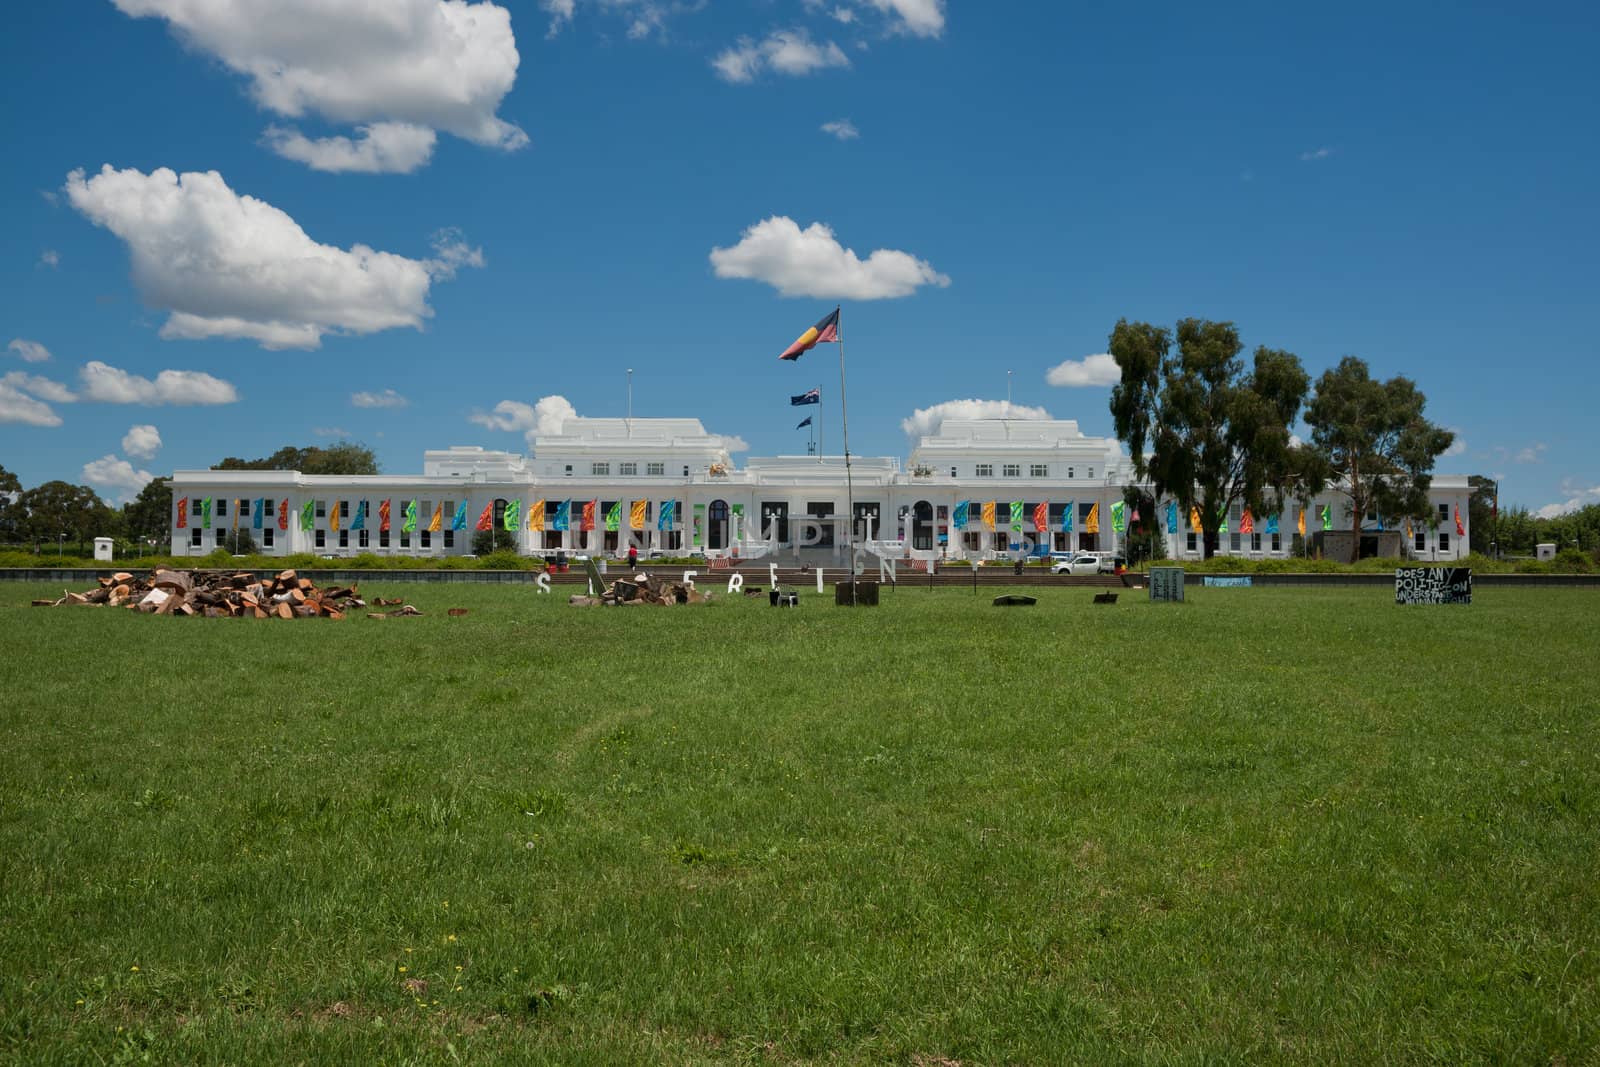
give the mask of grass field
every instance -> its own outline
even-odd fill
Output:
[[[427,618],[280,623],[154,618],[106,609],[29,610],[27,599],[60,590],[0,583],[0,889],[0,1056],[15,1062],[639,1063],[1600,1062],[1599,592],[1480,590],[1471,608],[1397,608],[1383,589],[1191,589],[1188,604],[1090,606],[1090,590],[1043,590],[1038,608],[1000,610],[964,591],[897,591],[878,609],[839,610],[811,594],[795,613],[737,600],[702,608],[581,610],[523,588],[396,586]]]

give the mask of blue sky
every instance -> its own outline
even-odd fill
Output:
[[[29,485],[61,477],[123,500],[144,476],[346,437],[374,446],[387,472],[419,471],[423,449],[461,443],[526,451],[525,434],[563,413],[621,416],[630,366],[637,416],[694,416],[761,455],[805,450],[789,395],[821,385],[827,450],[838,450],[838,354],[823,345],[792,365],[775,358],[800,332],[842,301],[853,452],[906,456],[907,430],[987,400],[1012,402],[1109,434],[1108,388],[1092,373],[1116,319],[1231,318],[1248,342],[1296,351],[1314,376],[1348,353],[1420,382],[1432,416],[1462,440],[1438,470],[1502,476],[1505,500],[1537,509],[1600,501],[1595,310],[1600,238],[1600,13],[1576,2],[1512,12],[1499,5],[1109,5],[900,0],[544,0],[470,6],[396,0],[380,25],[349,0],[67,0],[19,9],[0,45],[7,74],[0,332],[0,462]]]

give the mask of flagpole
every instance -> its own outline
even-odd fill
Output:
[[[845,380],[845,367],[842,338],[842,315],[838,316],[836,323],[836,338],[839,349],[841,380],[841,420],[844,455],[847,479],[847,556],[851,582],[851,606],[857,606],[857,578],[854,560],[854,537],[853,482],[848,437],[847,406]]]
[[[822,421],[821,404],[821,387],[819,382],[818,391],[818,410],[816,419],[813,425],[813,429],[816,434],[816,453],[819,464],[823,462],[823,457],[824,451],[822,443],[821,425]]]

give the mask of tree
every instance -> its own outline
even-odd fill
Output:
[[[483,556],[502,550],[516,551],[518,535],[497,525],[490,530],[479,530],[474,533],[472,541],[472,551],[474,555]]]
[[[148,482],[133,501],[124,505],[122,509],[124,526],[128,537],[138,540],[154,539],[159,545],[170,541],[173,494],[170,477],[156,477]]]
[[[369,447],[353,442],[341,442],[324,448],[316,446],[305,447],[285,446],[264,459],[248,460],[229,456],[211,468],[217,470],[293,470],[308,474],[347,475],[371,475],[381,473],[375,455]]]
[[[1294,446],[1289,428],[1298,416],[1310,382],[1297,357],[1290,352],[1257,347],[1251,372],[1245,374],[1238,333],[1232,323],[1185,318],[1176,325],[1176,354],[1172,350],[1174,334],[1165,328],[1119,320],[1110,338],[1110,351],[1122,374],[1112,392],[1111,407],[1118,438],[1127,444],[1137,476],[1150,481],[1156,497],[1175,497],[1185,517],[1194,509],[1200,513],[1206,559],[1215,554],[1220,524],[1236,502],[1262,515],[1279,507],[1291,486],[1302,501],[1321,488],[1321,470],[1310,450]]]
[[[1429,513],[1428,489],[1435,460],[1453,443],[1454,435],[1423,418],[1425,398],[1412,381],[1400,375],[1383,382],[1370,378],[1367,363],[1349,355],[1317,379],[1316,392],[1305,414],[1314,446],[1350,498],[1352,533],[1352,563],[1359,553],[1361,524],[1366,513],[1425,521]]]
[[[120,516],[106,505],[91,487],[72,485],[63,481],[51,481],[21,493],[14,506],[22,512],[20,531],[23,538],[36,544],[60,543],[62,536],[76,544],[81,554],[90,538],[97,536],[117,536],[121,530]]]
[[[17,527],[21,512],[13,507],[22,490],[21,482],[15,474],[0,466],[0,543],[16,541],[18,534]]]

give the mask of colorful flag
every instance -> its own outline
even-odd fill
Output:
[[[820,404],[820,386],[798,395],[791,395],[791,406],[799,406],[815,404]]]
[[[658,530],[665,531],[671,530],[674,524],[676,511],[676,500],[662,501],[658,514]]]
[[[329,513],[329,529],[333,531],[339,530],[340,526],[340,521],[341,501],[332,501]]]
[[[645,529],[647,501],[643,500],[636,500],[631,503],[629,528],[636,531]]]
[[[1125,520],[1124,516],[1125,508],[1125,503],[1121,500],[1113,502],[1111,507],[1112,527],[1114,533],[1123,533],[1125,529]]]
[[[418,501],[414,499],[408,502],[404,514],[404,521],[400,532],[409,534],[416,531],[418,523]]]
[[[1218,528],[1218,534],[1224,534],[1228,533],[1228,529],[1227,512],[1225,508],[1221,511],[1221,519]]]
[[[258,530],[263,528],[265,513],[267,502],[265,498],[258,498],[254,503],[253,512],[252,527]]]
[[[212,525],[212,497],[202,498],[201,505],[202,527],[206,529],[210,529]]]
[[[180,498],[177,502],[177,517],[176,528],[187,528],[188,498]]]
[[[1240,534],[1254,534],[1254,521],[1252,513],[1249,508],[1245,508],[1241,516],[1240,529]]]
[[[1069,500],[1066,504],[1063,510],[1063,517],[1062,528],[1063,532],[1072,532],[1074,524],[1074,517],[1076,505],[1075,500]]]
[[[1413,529],[1410,517],[1408,516],[1405,521],[1405,536],[1408,542],[1413,539]]]
[[[1024,503],[1021,501],[1012,501],[1009,506],[1010,516],[1010,521],[1009,523],[1011,531],[1020,533],[1022,529],[1024,513]]]
[[[460,503],[452,521],[452,530],[465,530],[467,519],[467,501],[463,499]]]
[[[441,532],[443,523],[442,502],[436,503],[435,511],[427,527],[427,532]]]
[[[1049,506],[1047,502],[1038,502],[1035,507],[1033,514],[1033,521],[1035,532],[1048,532],[1048,512]]]
[[[572,499],[567,499],[558,504],[552,527],[556,531],[566,531],[570,529]]]
[[[1378,532],[1383,532],[1385,528],[1381,513],[1375,513],[1376,519],[1376,528]]]
[[[951,524],[954,529],[963,530],[967,527],[969,502],[964,500],[957,503],[952,511]]]
[[[365,526],[368,502],[363,500],[358,503],[357,510],[350,526],[350,530],[363,530]]]
[[[1454,519],[1457,537],[1464,536],[1464,527],[1459,505],[1456,505],[1454,511]]]
[[[547,504],[545,498],[541,498],[530,505],[528,513],[528,526],[531,531],[544,531],[546,527]]]
[[[598,506],[598,500],[591,500],[582,505],[580,530],[587,531],[594,531],[596,522],[596,513]]]
[[[837,342],[840,313],[840,307],[837,308],[797,338],[779,358],[783,360],[796,360],[804,353],[819,343]]]
[[[1268,535],[1275,535],[1279,534],[1279,513],[1274,513],[1267,517],[1265,531]]]
[[[798,429],[813,425],[813,419],[809,416],[805,419],[794,428]]]
[[[1297,523],[1298,534],[1303,538],[1306,536],[1306,515],[1303,505],[1299,511]]]
[[[521,500],[508,500],[505,506],[502,524],[505,531],[515,532],[519,529],[521,520]]]
[[[301,531],[310,531],[314,529],[315,521],[315,500],[307,500],[303,505],[301,509]]]
[[[1094,501],[1089,512],[1084,521],[1084,533],[1098,534],[1100,525],[1099,503]]]
[[[612,532],[619,531],[621,526],[621,502],[617,501],[608,509],[605,519],[605,529]]]
[[[388,532],[391,528],[391,500],[386,499],[380,502],[379,515],[379,528],[380,532]]]
[[[287,498],[282,498],[278,508],[278,528],[282,531],[287,531],[289,519],[288,516],[288,502]]]
[[[986,528],[992,531],[995,529],[996,517],[996,501],[983,502],[981,513],[982,517],[982,521]]]
[[[1168,534],[1176,534],[1178,531],[1178,525],[1177,512],[1178,506],[1176,501],[1169,501],[1167,508],[1166,526]]]
[[[475,527],[477,531],[489,531],[493,529],[493,502],[486,504],[478,519]]]
[[[1320,514],[1322,529],[1324,532],[1331,531],[1332,526],[1331,509],[1330,505],[1322,505]]]
[[[1198,533],[1204,532],[1200,514],[1196,505],[1191,505],[1189,520],[1190,528],[1191,532]]]

